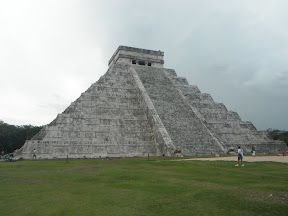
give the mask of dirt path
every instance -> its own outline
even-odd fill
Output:
[[[288,163],[288,156],[254,156],[256,157],[249,156],[245,156],[244,154],[244,162],[261,162],[259,161],[275,162]],[[230,157],[224,157],[206,158],[199,158],[185,159],[181,159],[181,161],[190,160],[194,160],[211,161],[233,161],[237,162],[237,156],[232,156]]]

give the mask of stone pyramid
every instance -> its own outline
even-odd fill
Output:
[[[63,112],[31,139],[27,140],[19,152],[24,158],[32,158],[34,148],[36,149],[38,158],[46,159],[59,158],[90,158],[113,157],[141,157],[149,155],[160,155],[164,153],[168,156],[182,155],[187,156],[202,155],[225,154],[231,150],[235,149],[240,145],[246,153],[250,152],[252,143],[256,146],[257,153],[278,153],[287,149],[285,142],[275,141],[264,131],[257,131],[251,122],[242,121],[237,113],[226,109],[224,104],[214,102],[210,95],[199,91],[197,86],[189,85],[186,79],[177,76],[174,70],[164,68],[164,52],[122,46],[119,46],[109,62],[109,68],[106,73]]]

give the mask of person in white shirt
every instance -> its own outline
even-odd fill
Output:
[[[33,152],[33,159],[36,159],[36,149],[34,149]]]
[[[238,167],[239,165],[239,160],[241,160],[241,166],[244,167],[243,158],[244,156],[243,151],[240,147],[239,145],[238,150],[238,160],[236,165],[234,165]]]

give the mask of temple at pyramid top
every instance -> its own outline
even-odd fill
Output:
[[[164,52],[151,50],[137,48],[125,46],[119,46],[111,58],[108,63],[109,67],[114,64],[119,62],[128,64],[141,65],[151,67],[163,68],[164,64],[164,59],[163,61],[164,56]]]

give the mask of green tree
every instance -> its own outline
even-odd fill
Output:
[[[14,152],[17,149],[21,148],[24,144],[26,140],[30,139],[42,129],[42,126],[23,125],[21,126],[10,125],[0,120],[0,148],[1,152],[3,151],[6,153]]]
[[[288,147],[288,131],[282,130],[268,128],[270,129],[267,130],[270,135],[271,135],[274,140],[280,140],[285,142]]]

